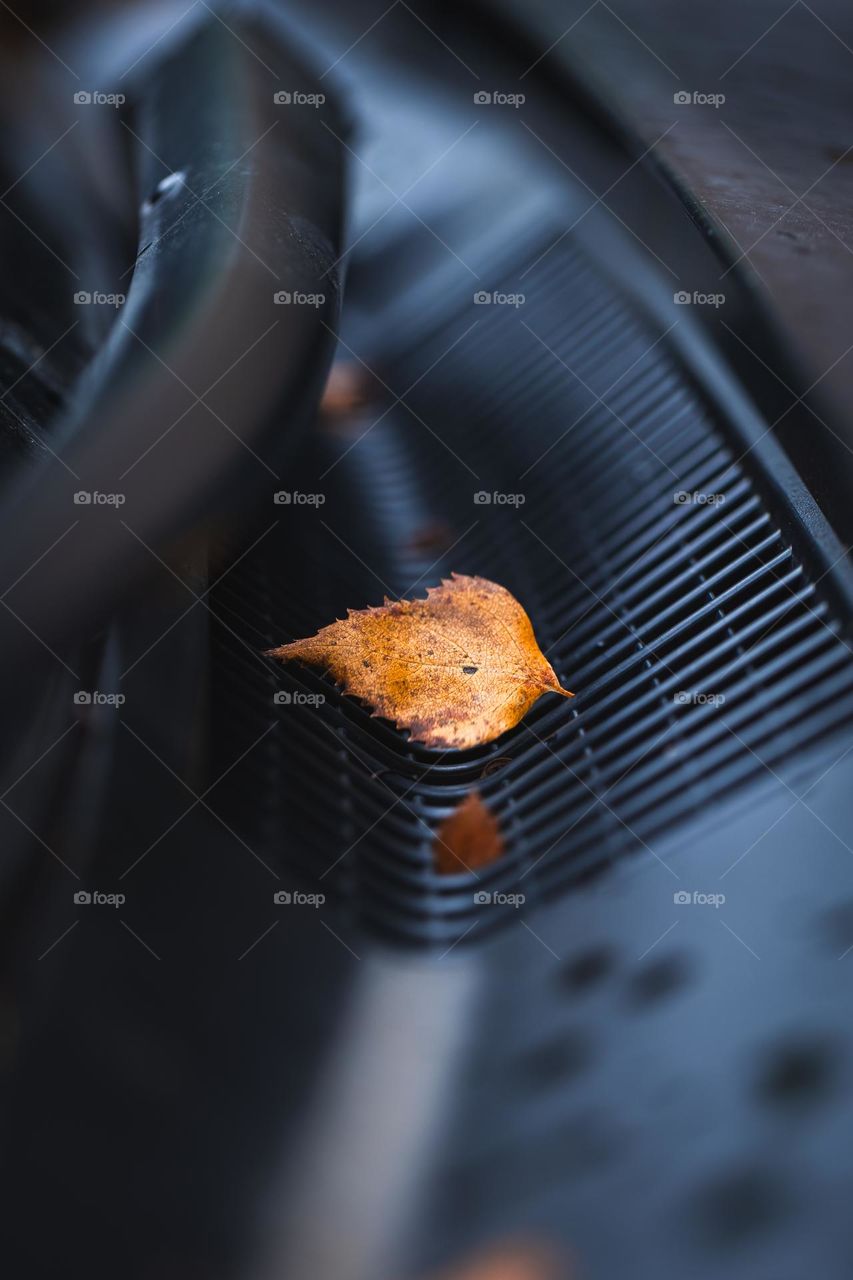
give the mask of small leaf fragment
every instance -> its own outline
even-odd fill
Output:
[[[374,385],[371,375],[362,367],[351,361],[339,361],[332,365],[320,405],[320,417],[333,420],[349,417],[364,407],[370,400]]]
[[[296,659],[329,670],[345,691],[372,706],[374,715],[385,717],[429,747],[466,749],[491,741],[516,725],[545,691],[570,697],[537,645],[531,622],[521,605],[504,587],[483,578],[455,574],[428,590],[426,599],[386,601],[382,606],[348,611],[348,616],[323,628],[314,636],[269,650],[268,655],[287,661]]]
[[[542,1245],[508,1241],[479,1253],[458,1268],[454,1267],[431,1280],[567,1280],[570,1272],[565,1269],[566,1259],[558,1257],[555,1250]]]
[[[453,545],[455,536],[451,526],[444,522],[436,521],[421,526],[413,533],[408,543],[408,550],[416,555],[432,556],[433,562]]]
[[[491,864],[503,855],[505,844],[497,819],[485,804],[478,791],[471,791],[440,825],[435,834],[432,849],[435,868],[440,875],[457,874]]]

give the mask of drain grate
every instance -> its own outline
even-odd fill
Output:
[[[853,666],[828,603],[774,523],[748,472],[754,457],[739,459],[662,331],[626,301],[582,249],[566,240],[523,275],[524,307],[462,305],[431,338],[396,359],[386,378],[401,391],[418,384],[374,426],[383,405],[344,435],[318,432],[305,453],[293,486],[325,496],[323,505],[272,508],[280,522],[214,591],[213,608],[228,625],[219,629],[214,698],[224,765],[241,754],[274,719],[276,727],[233,773],[229,819],[269,856],[323,878],[369,924],[406,941],[448,944],[478,918],[474,890],[512,891],[522,878],[528,905],[600,870],[627,853],[648,857],[655,840],[693,812],[774,769],[852,719]],[[510,588],[531,615],[541,645],[575,701],[542,698],[523,723],[495,744],[465,753],[432,752],[413,745],[312,671],[269,668],[257,651],[313,631],[350,608],[379,603],[384,593],[419,594],[452,570],[491,577]],[[431,832],[473,784],[501,821],[509,851],[499,866],[441,878],[431,867]],[[285,707],[273,704],[274,691],[326,698],[318,707],[298,696]],[[509,274],[503,291],[518,291],[519,273]]]

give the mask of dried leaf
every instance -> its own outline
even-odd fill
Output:
[[[408,548],[414,555],[432,557],[431,564],[454,544],[454,532],[450,525],[445,522],[435,521],[424,525],[418,528],[409,539]]]
[[[492,740],[516,725],[545,691],[574,696],[560,686],[554,671],[538,647],[529,617],[508,590],[484,578],[456,575],[428,591],[426,599],[385,602],[383,606],[348,612],[348,617],[324,627],[314,636],[270,650],[269,654],[285,661],[296,659],[328,669],[348,693],[363,699],[379,715],[410,731],[412,739],[433,747],[466,749]]]
[[[552,1249],[537,1245],[508,1242],[477,1254],[458,1269],[454,1268],[437,1276],[432,1280],[566,1280],[568,1273],[564,1268],[564,1263]]]
[[[471,791],[437,828],[433,844],[433,856],[436,869],[440,874],[457,874],[490,864],[503,854],[505,846],[498,821],[485,804],[477,791]]]
[[[363,432],[364,426],[360,415],[377,397],[380,385],[374,377],[361,365],[348,361],[337,361],[332,368],[320,403],[319,422],[323,428],[337,434],[344,435]]]

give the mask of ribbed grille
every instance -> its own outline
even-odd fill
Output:
[[[281,521],[213,592],[212,605],[231,630],[221,629],[215,695],[224,764],[238,755],[274,720],[278,725],[234,772],[232,820],[265,857],[304,868],[341,892],[360,916],[403,939],[450,944],[473,923],[497,925],[502,913],[476,907],[474,890],[523,890],[529,905],[633,851],[648,858],[657,838],[700,806],[707,806],[848,722],[853,714],[853,667],[827,603],[771,519],[749,477],[753,454],[739,461],[661,332],[629,307],[581,252],[565,242],[524,276],[507,278],[503,291],[525,293],[524,307],[466,305],[430,339],[382,374],[400,391],[422,381],[374,427],[383,403],[348,436],[317,433],[292,487],[327,496],[322,507],[273,507],[257,528]],[[396,594],[419,594],[452,570],[493,577],[515,593],[531,615],[540,643],[575,701],[544,697],[521,725],[489,748],[445,754],[417,748],[314,672],[269,667],[253,651],[312,632],[350,608],[380,603],[386,585]],[[492,870],[441,878],[431,869],[431,832],[474,783],[501,823],[509,852]],[[325,705],[273,706],[274,690],[322,693]],[[475,503],[479,490],[524,495],[519,506]],[[720,505],[675,502],[677,491],[724,497]]]

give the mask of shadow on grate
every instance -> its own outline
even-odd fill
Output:
[[[624,301],[581,250],[565,242],[525,274],[525,306],[468,306],[383,374],[406,399],[376,404],[342,425],[318,429],[302,457],[292,492],[323,497],[274,506],[258,521],[257,542],[211,593],[218,626],[213,699],[223,768],[248,750],[220,793],[229,821],[265,856],[319,878],[364,922],[402,940],[448,946],[474,924],[500,924],[500,911],[481,912],[474,893],[523,890],[528,904],[588,877],[629,852],[649,857],[655,840],[692,813],[791,758],[850,719],[853,708],[853,665],[828,605],[775,525],[755,487],[662,333]],[[469,752],[433,752],[414,745],[314,672],[271,664],[259,653],[390,595],[418,595],[452,571],[492,577],[513,592],[529,612],[542,647],[575,701],[543,697],[522,724],[493,744]],[[494,868],[440,878],[432,868],[431,834],[473,785],[502,823],[508,854]]]

